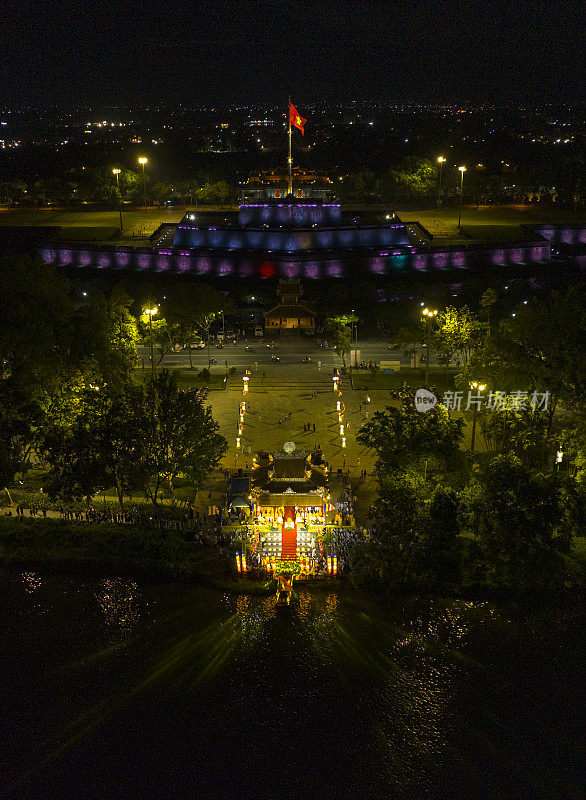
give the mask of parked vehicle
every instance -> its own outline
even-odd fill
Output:
[[[271,361],[274,362],[279,362],[280,360],[280,358],[276,355],[272,354],[274,355],[271,355]]]

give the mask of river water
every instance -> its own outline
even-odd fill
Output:
[[[457,600],[415,600],[387,603],[352,593],[298,590],[292,609],[276,609],[274,598],[254,598],[177,585],[156,585],[114,577],[105,580],[46,577],[34,572],[1,572],[2,698],[2,789],[10,798],[45,800],[52,798],[302,798],[515,798],[582,798],[578,742],[581,729],[582,619],[578,608],[521,609]]]

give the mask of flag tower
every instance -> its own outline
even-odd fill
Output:
[[[288,137],[288,195],[292,194],[292,152],[291,148],[292,136],[292,125],[296,127],[300,130],[302,135],[304,135],[304,125],[307,120],[303,118],[292,104],[289,97],[289,114]]]
[[[292,179],[292,138],[291,111],[292,105],[289,97],[289,114],[288,137],[288,195],[292,195],[293,188]]]

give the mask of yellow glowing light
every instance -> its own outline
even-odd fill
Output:
[[[439,156],[437,159],[438,163],[440,163],[441,164],[446,162],[446,158]]]
[[[122,170],[115,168],[113,170],[112,168],[112,173],[116,175],[120,174]]]
[[[464,166],[460,166],[459,168],[458,166],[458,170],[463,173],[464,172],[468,169]]]
[[[147,162],[148,164],[148,159],[145,157],[139,157],[138,159],[138,163],[142,165],[145,165]]]

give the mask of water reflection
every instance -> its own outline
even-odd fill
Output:
[[[509,617],[486,603],[419,601],[382,604],[354,595],[299,586],[290,608],[277,608],[274,593],[264,597],[238,596],[180,586],[154,587],[115,577],[97,582],[57,581],[28,572],[12,579],[28,623],[40,620],[29,645],[24,628],[16,626],[7,650],[19,658],[24,643],[29,664],[27,679],[19,683],[20,670],[11,673],[11,696],[28,696],[20,717],[21,729],[32,732],[24,743],[12,731],[7,746],[29,769],[14,770],[16,797],[60,795],[28,788],[43,786],[48,774],[57,783],[72,770],[102,767],[113,778],[130,757],[136,775],[149,775],[149,760],[156,752],[166,779],[167,771],[185,777],[184,763],[177,763],[177,742],[189,755],[192,796],[238,796],[241,785],[258,787],[257,797],[274,796],[285,763],[291,796],[433,798],[448,796],[530,796],[522,767],[523,752],[503,755],[498,739],[512,729],[499,704],[499,641],[505,648],[512,634],[528,649],[557,630],[549,619]],[[546,684],[548,695],[566,674],[552,659],[552,679]],[[227,787],[226,795],[213,794],[219,774]],[[494,698],[485,687],[491,658]],[[43,610],[31,597],[43,584]],[[559,658],[567,659],[566,642],[560,635]],[[52,671],[46,670],[46,653],[52,653]],[[489,705],[487,717],[479,717],[478,707]],[[511,792],[509,775],[522,782]],[[43,731],[41,720],[51,717],[49,729]],[[521,660],[523,678],[531,665]],[[463,780],[464,794],[453,790]]]
[[[28,571],[22,573],[22,578],[24,585],[25,591],[30,594],[34,593],[42,586],[43,582],[41,576],[35,572]]]
[[[95,595],[101,609],[105,623],[108,628],[126,632],[132,630],[140,618],[141,613],[140,606],[140,596],[137,584],[133,581],[125,580],[121,578],[103,579],[99,585]]]

